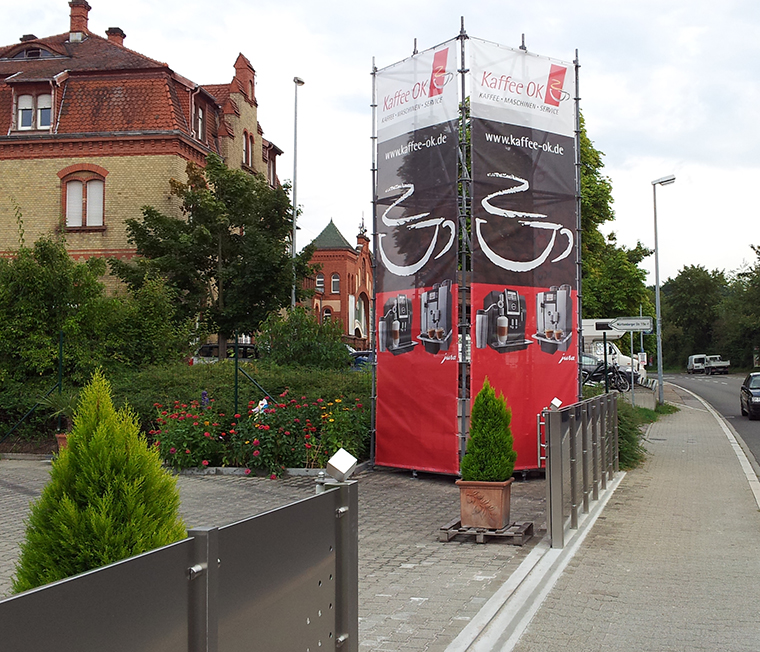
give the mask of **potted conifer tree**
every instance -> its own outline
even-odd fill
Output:
[[[466,452],[460,464],[461,480],[456,481],[460,491],[461,527],[501,529],[509,525],[512,476],[517,455],[513,447],[513,439],[510,427],[511,412],[502,393],[498,397],[486,377],[482,388],[476,397],[471,411],[470,434]]]

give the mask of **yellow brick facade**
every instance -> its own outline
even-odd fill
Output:
[[[0,160],[0,254],[9,255],[19,247],[19,239],[14,203],[18,205],[23,216],[24,239],[28,246],[41,237],[59,231],[64,221],[62,183],[58,173],[70,166],[84,163],[98,165],[106,170],[104,204],[104,229],[84,232],[66,231],[67,247],[74,258],[97,256],[130,256],[135,249],[127,241],[125,219],[141,217],[143,206],[149,205],[164,213],[179,216],[179,199],[170,196],[169,180],[173,177],[184,182],[186,161],[177,155],[145,155],[141,156],[129,156],[11,160]]]

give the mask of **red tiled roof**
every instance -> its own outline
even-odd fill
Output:
[[[0,80],[20,72],[13,78],[13,82],[48,79],[65,70],[72,72],[83,72],[161,68],[168,68],[167,64],[156,61],[94,34],[88,34],[84,41],[72,43],[68,41],[69,33],[1,47],[0,48]],[[8,58],[21,50],[37,46],[58,53],[65,53],[65,56],[49,58],[16,60]]]
[[[166,75],[144,78],[120,78],[115,76],[103,79],[71,78],[65,83],[64,98],[60,111],[58,133],[108,132],[173,130],[178,128],[172,101],[169,96],[168,80]]]

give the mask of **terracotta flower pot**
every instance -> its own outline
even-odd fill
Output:
[[[55,435],[57,442],[59,451],[67,447],[67,433],[59,433]]]
[[[467,527],[493,529],[501,529],[507,527],[510,523],[510,513],[511,485],[514,478],[510,478],[504,482],[486,482],[457,480],[456,484],[460,487],[460,500],[461,522],[462,527]]]

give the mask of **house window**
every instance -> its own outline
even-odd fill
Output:
[[[340,294],[340,278],[338,274],[334,273],[331,278],[331,292],[334,294]]]
[[[90,227],[91,228],[104,227],[104,181],[99,178],[91,178],[74,178],[64,181],[64,187],[66,219],[66,228],[72,228]]]
[[[17,104],[17,130],[49,129],[52,123],[52,98],[50,94],[42,94],[37,96],[26,94],[18,97]]]
[[[248,134],[244,130],[243,139],[243,164],[249,166],[250,166],[250,154]]]
[[[248,141],[249,159],[249,164],[252,168],[253,167],[253,163],[254,141],[254,137],[251,133],[248,137],[249,143]]]
[[[324,291],[324,274],[320,273],[318,273],[316,277],[316,280],[315,285],[316,289],[322,292]]]
[[[196,121],[195,119],[196,135],[199,141],[205,142],[206,128],[205,119],[205,115],[203,107],[199,105],[196,105]]]
[[[323,322],[326,322],[331,321],[332,317],[332,312],[330,308],[325,308],[323,312]]]

